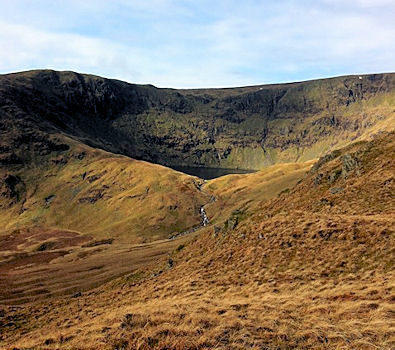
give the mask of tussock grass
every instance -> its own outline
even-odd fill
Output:
[[[293,188],[268,201],[262,203],[233,230],[221,230],[216,233],[209,227],[174,256],[174,267],[150,278],[129,283],[106,285],[76,299],[64,299],[27,305],[22,308],[4,308],[4,314],[16,325],[3,327],[2,343],[7,347],[42,349],[274,349],[278,350],[301,349],[393,349],[395,329],[393,321],[394,283],[393,255],[394,251],[393,233],[395,225],[393,193],[394,187],[393,181],[388,181],[394,168],[394,148],[393,133],[369,143],[361,143],[338,152],[332,160],[324,161]],[[332,182],[330,174],[341,166],[346,153],[358,159],[358,166]],[[329,191],[333,186],[344,188],[334,195]],[[322,202],[323,196],[333,204]]]

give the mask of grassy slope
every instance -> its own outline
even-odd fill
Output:
[[[164,167],[111,154],[76,144],[70,150],[32,160],[29,166],[14,169],[13,176],[19,176],[24,182],[25,190],[19,193],[21,200],[0,211],[5,230],[0,238],[0,280],[7,287],[0,291],[0,303],[20,303],[88,290],[114,278],[152,263],[161,256],[192,239],[194,235],[190,234],[173,241],[159,240],[199,224],[201,220],[199,213],[200,206],[204,204],[211,221],[218,227],[233,219],[232,212],[242,209],[241,216],[250,215],[257,206],[291,186],[304,176],[311,164],[276,165],[258,173],[242,176],[230,175],[204,184],[203,180],[188,176]],[[111,239],[111,243],[99,241],[107,238]],[[98,200],[90,203],[86,198]],[[136,246],[136,242],[145,244]]]
[[[255,173],[243,175],[229,175],[211,180],[202,188],[215,196],[215,201],[213,201],[205,207],[212,223],[217,224],[222,224],[222,222],[232,216],[232,212],[239,212],[243,215],[251,215],[261,203],[266,201],[276,196],[283,191],[287,191],[295,185],[297,181],[300,181],[313,163],[313,161],[301,163],[280,164],[271,166]]]
[[[167,240],[170,236],[201,224],[200,207],[209,201],[210,196],[198,189],[203,180],[160,166],[91,148],[59,135],[48,139],[56,139],[59,144],[70,146],[65,150],[48,152],[46,142],[37,142],[31,145],[27,151],[19,150],[18,155],[25,163],[0,167],[0,285],[0,303],[19,303],[61,295],[68,295],[95,287],[114,278],[151,264],[189,238],[183,237],[174,241]],[[10,179],[19,179],[15,187]]]
[[[210,227],[186,248],[173,252],[174,267],[157,276],[142,272],[140,276],[123,279],[76,299],[60,299],[50,304],[41,303],[18,309],[6,308],[4,312],[15,325],[4,327],[3,343],[18,347],[80,349],[210,349],[390,349],[394,347],[392,326],[393,306],[394,199],[394,134],[388,134],[368,143],[364,142],[351,146],[320,161],[303,180],[293,188],[255,209],[255,214],[241,219],[232,231],[224,228],[215,233]]]
[[[114,238],[133,243],[140,243],[169,237],[172,233],[179,232],[200,223],[199,207],[209,201],[209,196],[199,191],[197,185],[201,180],[164,167],[97,150],[69,141],[73,146],[69,151],[54,153],[38,158],[22,167],[2,169],[2,174],[12,174],[20,177],[26,189],[20,193],[20,200],[10,206],[4,205],[0,212],[0,226],[4,233],[17,229],[22,230],[27,227],[47,227],[73,230],[99,238]]]

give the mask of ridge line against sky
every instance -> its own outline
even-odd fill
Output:
[[[47,1],[16,0],[0,2],[0,73],[44,68],[89,73],[136,83],[177,88],[222,87],[242,86],[307,80],[332,76],[395,71],[395,2],[391,0],[356,0],[346,3],[340,0],[235,1],[189,1],[163,0],[141,1],[133,0],[95,1],[91,0]]]

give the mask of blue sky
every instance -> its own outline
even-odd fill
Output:
[[[0,0],[0,73],[42,68],[85,72],[136,83],[149,83],[161,87],[176,87],[180,88],[237,86],[303,80],[340,75],[395,71],[395,0],[281,0],[271,1],[245,0],[241,1],[209,0],[107,0],[51,0]]]

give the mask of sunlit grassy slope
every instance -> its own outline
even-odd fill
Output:
[[[24,166],[2,170],[2,178],[12,175],[19,178],[21,185],[17,195],[10,199],[5,198],[0,210],[0,231],[6,232],[27,227],[47,227],[69,229],[100,238],[114,238],[137,243],[165,238],[200,223],[199,207],[209,201],[209,196],[199,190],[198,186],[201,180],[164,167],[93,149],[70,141],[73,146],[66,152],[56,152],[44,157],[40,157]]]
[[[0,303],[17,304],[85,291],[114,278],[153,264],[156,260],[177,247],[182,246],[200,232],[193,233],[198,228],[202,231],[200,209],[203,205],[216,230],[223,226],[237,225],[240,219],[252,215],[258,206],[292,186],[305,175],[311,164],[291,164],[275,165],[257,173],[241,176],[228,176],[207,182],[164,167],[93,149],[65,139],[72,147],[66,151],[53,152],[49,155],[29,158],[27,165],[10,168],[2,175],[3,181],[1,218],[4,228],[0,237],[0,280],[5,286],[0,292]],[[177,240],[164,240],[176,236]]]
[[[255,173],[243,175],[229,175],[208,181],[202,188],[213,195],[211,202],[206,206],[206,210],[213,224],[220,224],[223,220],[228,218],[234,212],[240,215],[251,215],[260,204],[276,196],[282,192],[286,192],[302,179],[313,163],[313,161],[308,161],[310,162],[281,164],[271,166]]]
[[[176,248],[171,257],[171,265],[168,258],[152,270],[142,270],[81,296],[27,305],[22,308],[4,307],[2,312],[3,332],[2,340],[5,347],[44,349],[273,349],[281,350],[298,349],[336,349],[393,350],[394,250],[395,209],[394,198],[394,134],[384,134],[370,142],[360,142],[320,159],[299,183],[271,199],[251,208],[250,215],[230,214],[239,219],[215,229],[208,226],[190,244]],[[227,180],[237,188],[236,177],[217,180],[218,189]],[[6,320],[12,320],[11,325],[5,325]]]

